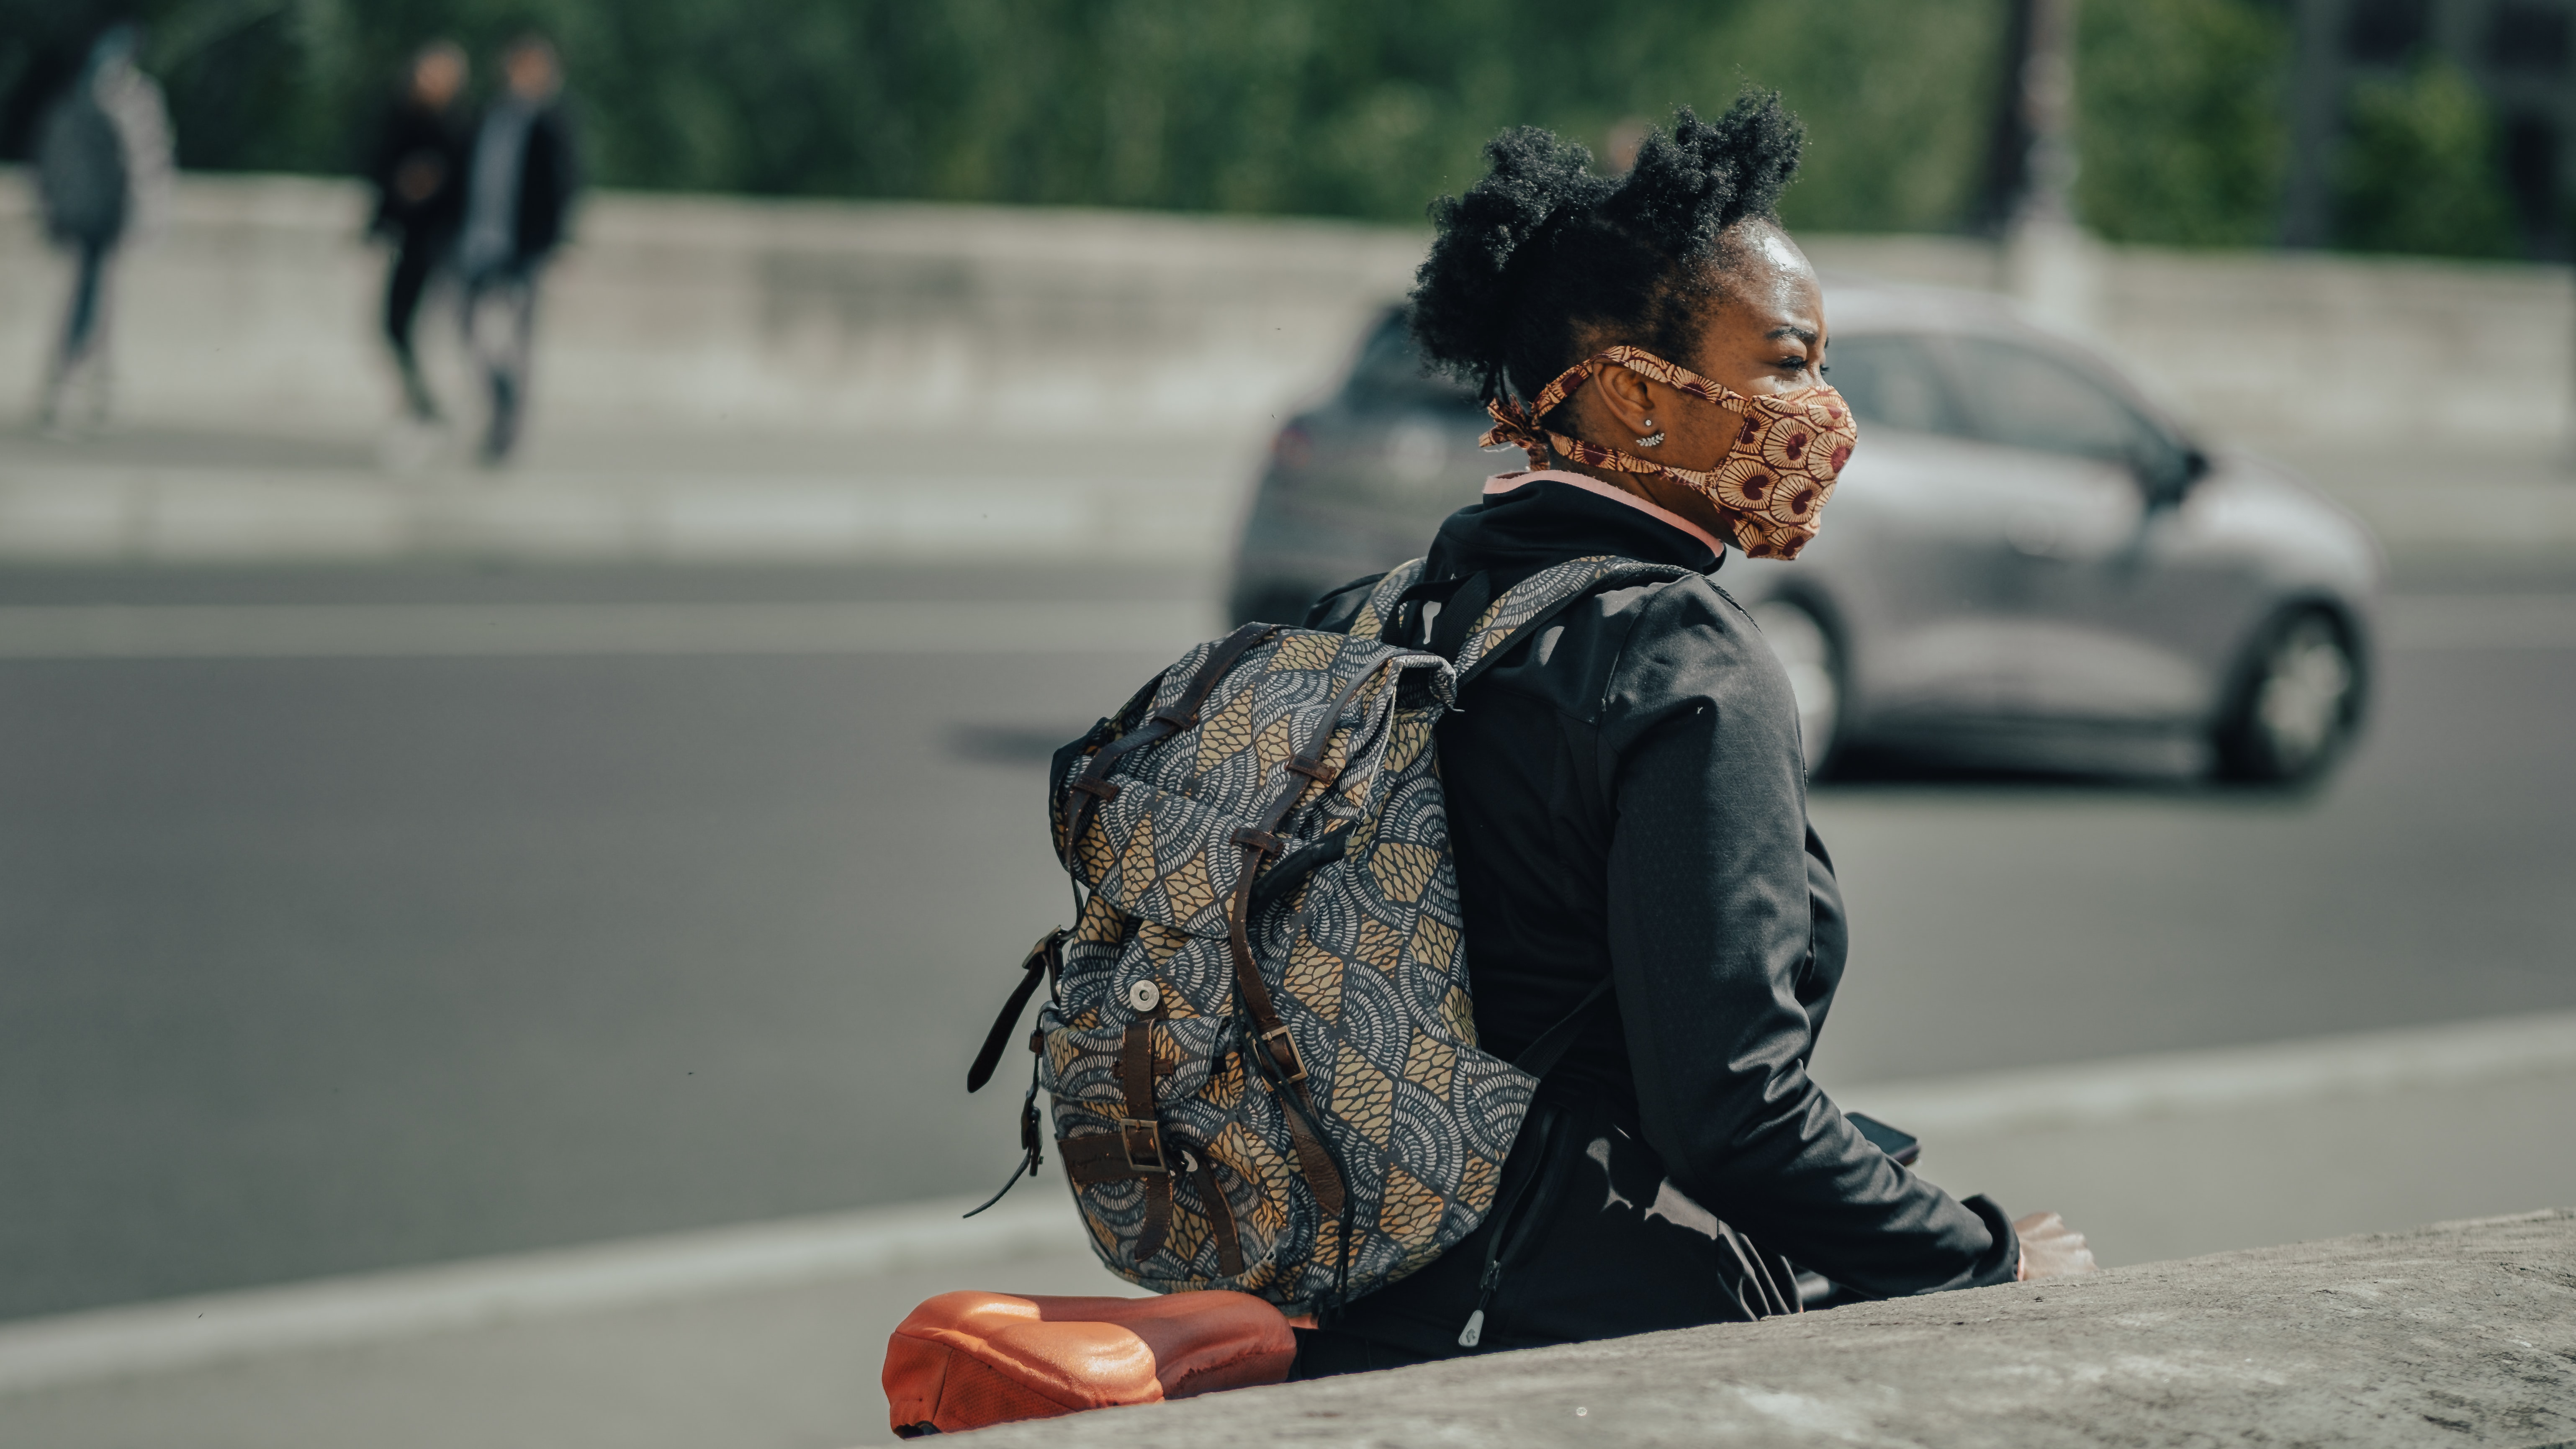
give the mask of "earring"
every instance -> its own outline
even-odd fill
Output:
[[[1664,433],[1657,429],[1648,435],[1635,438],[1635,444],[1640,447],[1658,447],[1664,442]],[[1646,419],[1644,425],[1651,429],[1655,427],[1653,419]]]

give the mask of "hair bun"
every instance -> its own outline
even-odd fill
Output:
[[[1413,302],[1413,330],[1425,353],[1434,361],[1467,375],[1489,394],[1507,345],[1514,264],[1556,218],[1594,208],[1614,184],[1590,174],[1591,153],[1539,127],[1517,127],[1499,134],[1483,148],[1490,170],[1464,197],[1441,197],[1429,210],[1439,236],[1417,274]]]
[[[1804,130],[1773,92],[1746,91],[1716,123],[1702,123],[1688,107],[1678,109],[1671,130],[1650,133],[1626,178],[1595,177],[1588,150],[1535,126],[1506,129],[1484,147],[1490,170],[1462,197],[1442,197],[1429,208],[1437,234],[1411,294],[1413,332],[1427,359],[1496,398],[1507,380],[1527,394],[1576,359],[1565,355],[1576,324],[1626,329],[1642,344],[1660,343],[1658,315],[1687,268],[1708,260],[1726,229],[1750,217],[1769,218],[1799,163]]]

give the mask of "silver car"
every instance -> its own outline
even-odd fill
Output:
[[[2284,468],[2244,453],[2203,447],[2104,358],[1976,293],[1832,284],[1829,374],[1862,424],[1862,439],[1810,545],[1796,562],[1729,558],[1719,580],[1755,616],[1795,683],[1811,770],[1820,776],[1862,756],[1936,758],[2049,769],[2197,768],[2238,781],[2293,783],[2318,777],[2341,753],[2361,721],[2382,555],[2365,527]],[[1374,324],[1339,388],[1282,427],[1244,523],[1229,605],[1237,619],[1296,620],[1320,591],[1418,555],[1446,514],[1473,501],[1484,476],[1524,464],[1474,447],[1486,419],[1472,397],[1423,371],[1398,310]]]

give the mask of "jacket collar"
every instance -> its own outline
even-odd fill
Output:
[[[1496,588],[1508,587],[1548,566],[1578,557],[1605,554],[1711,572],[1721,565],[1725,552],[1711,534],[1670,511],[1588,477],[1560,470],[1503,473],[1488,480],[1481,501],[1446,519],[1429,550],[1425,578],[1442,579],[1480,571],[1492,573]]]

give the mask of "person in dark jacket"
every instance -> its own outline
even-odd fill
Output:
[[[453,42],[440,40],[422,47],[413,57],[404,91],[387,110],[369,172],[378,200],[369,231],[396,246],[386,290],[383,326],[399,369],[408,408],[416,420],[434,421],[440,413],[421,373],[413,343],[414,322],[431,275],[450,252],[463,219],[467,165],[465,125],[460,102],[469,69],[465,51]]]
[[[1441,600],[1491,596],[1551,565],[1602,554],[1689,569],[1678,581],[1592,594],[1474,680],[1439,728],[1438,745],[1481,1045],[1515,1057],[1608,979],[1615,1008],[1589,1012],[1517,1140],[1492,1211],[1475,1232],[1424,1269],[1301,1330],[1299,1377],[1800,1311],[1793,1263],[1864,1299],[2091,1270],[2084,1242],[2050,1213],[2014,1221],[1984,1197],[1956,1200],[1875,1147],[1808,1075],[1807,1064],[1844,974],[1847,926],[1829,854],[1808,821],[1796,706],[1782,666],[1716,578],[1727,551],[1792,556],[1813,531],[1856,431],[1822,376],[1828,330],[1816,275],[1772,213],[1796,165],[1802,132],[1773,96],[1748,95],[1713,125],[1682,111],[1621,178],[1592,176],[1587,152],[1534,128],[1505,133],[1487,148],[1492,172],[1465,196],[1434,207],[1439,233],[1412,295],[1414,332],[1427,356],[1481,389],[1497,421],[1489,441],[1527,447],[1532,469],[1498,476],[1433,539],[1414,609],[1387,626],[1406,643],[1436,642]],[[1367,595],[1366,580],[1319,601],[1309,625],[1344,628]]]
[[[65,401],[76,377],[90,378],[90,421],[102,421],[106,412],[106,315],[114,260],[121,250],[155,231],[167,203],[174,167],[169,123],[161,90],[137,65],[142,33],[132,24],[110,26],[94,43],[74,84],[48,108],[40,123],[35,143],[36,181],[48,236],[75,257],[73,289],[39,406],[39,425],[50,431],[62,426]]]
[[[505,87],[483,114],[473,140],[457,265],[464,282],[467,340],[489,384],[491,416],[482,451],[486,463],[498,464],[514,449],[524,415],[538,274],[562,240],[579,179],[571,122],[560,100],[561,71],[554,47],[540,36],[523,36],[504,50],[500,63]]]

